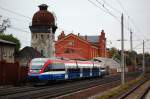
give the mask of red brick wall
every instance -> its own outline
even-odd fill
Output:
[[[64,39],[57,42],[55,46],[56,48],[56,55],[59,54],[64,54],[66,49],[69,48],[74,49],[75,53],[76,53],[87,59],[92,59],[90,58],[96,57],[96,54],[98,57],[98,48],[94,47],[89,43],[85,40],[81,40],[77,37],[79,36],[76,36],[72,34],[72,35],[69,36]],[[69,45],[70,40],[71,41],[73,42],[73,45]]]
[[[60,35],[58,40],[55,45],[56,53],[56,57],[59,54],[64,54],[65,52],[68,48],[73,49],[74,49],[76,54],[78,54],[84,58],[89,59],[91,59],[95,57],[105,57],[105,42],[106,40],[104,31],[102,31],[100,36],[99,41],[98,47],[94,46],[90,43],[84,39],[82,39],[79,37],[73,34],[69,34],[68,36],[65,36],[64,32],[60,33],[62,34]],[[69,45],[69,42],[72,41],[75,43],[73,45]]]

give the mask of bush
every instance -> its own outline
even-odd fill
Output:
[[[15,51],[18,52],[20,48],[21,45],[19,40],[11,34],[5,35],[7,34],[0,34],[0,39],[1,39],[15,43],[16,43]]]

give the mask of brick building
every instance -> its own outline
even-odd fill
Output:
[[[91,59],[95,57],[105,57],[105,50],[106,52],[105,44],[106,40],[104,31],[102,30],[99,36],[80,36],[79,34],[77,35],[72,34],[72,33],[68,35],[65,35],[64,31],[62,31],[62,32],[58,37],[58,41],[56,41],[55,46],[56,52],[56,56],[68,58],[73,59]]]

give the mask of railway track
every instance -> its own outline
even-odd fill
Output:
[[[146,94],[147,96],[148,92],[150,92],[150,85],[143,93],[140,97],[140,99],[146,99]]]
[[[132,96],[132,99],[144,99],[146,98],[144,98],[146,94],[147,94],[150,89],[150,86],[147,87],[145,91],[145,89],[143,90],[142,91],[142,92],[137,91],[142,89],[139,88],[150,80],[149,79],[148,77],[147,79],[146,79],[142,81],[138,84],[125,93],[120,97],[118,98],[121,99],[130,99]],[[137,98],[135,98],[135,97],[136,97]]]
[[[98,87],[109,86],[115,83],[117,84],[120,83],[120,80],[114,80],[116,81],[112,81],[104,83],[99,85],[94,85],[96,86],[92,85],[94,86],[88,86],[88,84],[85,88],[85,86],[81,88],[82,87],[78,88],[80,87],[68,90],[65,91],[58,94],[56,91],[54,94],[47,94],[39,97],[37,98],[36,96],[36,99],[44,99],[51,98],[56,99],[60,99],[66,96],[73,95],[77,93],[84,92],[84,91]]]
[[[116,81],[116,83],[119,79],[120,81],[120,75],[116,75],[118,76],[112,76],[104,77],[103,79],[99,78],[92,79],[82,80],[71,82],[60,83],[48,86],[37,87],[29,86],[25,86],[20,88],[20,87],[15,88],[15,87],[3,89],[0,90],[0,99],[7,99],[11,98],[18,99],[25,99],[38,98],[42,99],[41,98],[45,99],[43,98],[51,98],[66,94],[74,92],[85,89],[100,85],[105,85],[109,83],[112,83]],[[132,74],[132,75],[136,77],[138,75],[136,74]]]

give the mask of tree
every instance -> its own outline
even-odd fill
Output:
[[[137,53],[135,51],[129,52],[131,51],[125,51],[125,59],[126,65],[130,65],[134,66],[137,65],[137,60],[136,59]]]
[[[120,59],[120,51],[119,51],[114,47],[113,47],[109,50],[109,54],[110,58],[113,58],[121,60]]]
[[[3,34],[5,30],[9,27],[10,27],[10,20],[8,18],[4,19],[3,20],[2,16],[0,16],[0,34]]]
[[[118,50],[114,47],[112,47],[111,49],[110,47],[109,54],[110,58],[114,57],[116,55],[117,51]]]
[[[150,54],[149,53],[145,53],[145,66],[149,66],[148,67],[150,66]]]
[[[0,39],[1,39],[12,42],[16,43],[15,51],[18,52],[20,48],[21,45],[19,39],[15,37],[11,34],[5,35],[7,34],[0,34]]]
[[[114,47],[113,47],[109,49],[109,54],[110,58],[112,58],[118,62],[120,63],[121,58],[121,54],[119,50],[118,50]]]
[[[143,54],[138,54],[137,57],[137,64],[138,66],[142,66]]]

